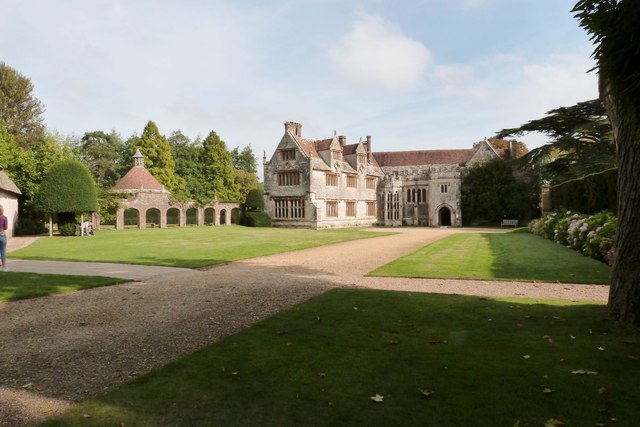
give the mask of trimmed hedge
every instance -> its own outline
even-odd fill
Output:
[[[240,218],[240,225],[251,227],[271,227],[272,223],[271,218],[268,213],[264,212],[244,212]]]
[[[264,211],[264,200],[263,195],[261,190],[255,189],[251,189],[247,195],[245,203],[245,209],[248,211]]]
[[[581,212],[588,214],[592,214],[603,211],[610,211],[615,212],[617,209],[617,170],[613,170],[592,175],[579,179],[569,181],[552,187],[551,190],[551,203],[554,210],[564,209]]]

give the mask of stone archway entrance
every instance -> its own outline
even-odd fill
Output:
[[[442,226],[450,226],[452,225],[451,218],[451,212],[449,208],[447,207],[442,207],[439,212],[439,225]]]

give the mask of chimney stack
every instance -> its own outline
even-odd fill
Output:
[[[301,137],[301,130],[302,126],[300,123],[288,121],[284,123],[285,127],[285,132],[289,132],[290,131],[294,136]]]
[[[342,135],[337,137],[341,147],[344,147],[346,144],[346,136]]]
[[[372,138],[371,136],[366,136],[366,144],[367,158],[370,162],[371,158],[371,154],[372,150],[371,148]]]

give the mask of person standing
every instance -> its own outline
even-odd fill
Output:
[[[7,259],[6,254],[7,240],[8,218],[4,214],[4,209],[2,205],[0,205],[0,255],[2,266],[2,271],[5,272],[9,271],[9,268],[7,266]]]

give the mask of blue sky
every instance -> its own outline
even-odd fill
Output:
[[[115,129],[125,138],[143,129],[148,120],[154,120],[165,135],[179,129],[192,138],[215,130],[231,148],[250,144],[260,159],[264,150],[269,157],[283,134],[283,123],[288,120],[303,123],[303,137],[326,138],[335,131],[346,136],[349,143],[371,134],[375,151],[464,148],[506,127],[515,127],[553,108],[597,97],[597,75],[585,72],[594,66],[590,41],[570,12],[575,0],[300,0],[296,1],[114,0],[3,0],[0,30],[0,59],[33,80],[36,96],[45,104],[47,126],[64,134],[82,135],[86,131]],[[543,142],[543,138],[524,139],[531,148]]]

